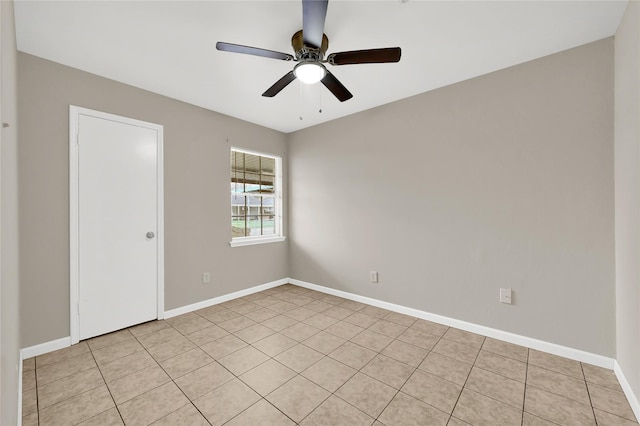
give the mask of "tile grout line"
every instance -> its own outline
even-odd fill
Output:
[[[615,392],[619,394],[622,394],[622,398],[628,403],[628,401],[623,391],[617,389],[613,389],[601,384],[591,381],[586,380],[586,375],[585,377],[585,383],[590,400],[591,402],[591,393],[589,390],[589,384],[601,387],[608,391]],[[632,420],[628,418],[622,416],[618,414],[602,408],[595,407],[592,402],[592,406],[594,410],[594,417],[596,408],[610,415],[612,415],[623,420],[630,421],[633,423],[638,424],[639,419]],[[597,424],[597,417],[596,422]]]
[[[122,416],[109,387],[100,367],[93,353],[91,346],[86,342],[87,346],[92,357],[96,365],[96,367],[102,378],[104,385],[108,392],[121,420],[122,420],[124,425],[124,420]],[[97,416],[107,411],[108,409],[91,417],[92,418]],[[89,420],[91,418],[83,420]]]
[[[146,347],[139,341],[137,336],[131,333],[136,342],[141,345],[142,349],[141,351],[136,351],[131,354],[128,354],[113,360],[108,363],[112,362],[130,355],[140,352],[146,352],[154,361],[158,367],[162,369],[173,383],[173,380],[160,364],[153,357],[148,351]],[[114,404],[123,423],[126,424],[122,415],[120,411],[119,404],[116,403],[114,398],[108,385],[107,384],[106,380],[103,375],[99,365],[98,364],[98,369],[102,376],[106,386],[114,402]],[[161,384],[152,388],[123,402],[121,404],[128,402],[138,397],[146,394],[170,382],[168,382]],[[154,367],[152,366],[142,368],[130,373],[130,374],[134,374],[140,371]],[[112,346],[116,344],[122,343],[124,342],[118,342],[111,345],[105,346],[106,347]],[[113,380],[116,381],[127,376],[123,376]],[[184,405],[176,410],[166,415],[168,415],[184,407]],[[145,333],[140,336],[153,333],[154,332],[149,333]],[[171,325],[167,323],[168,327]],[[160,420],[159,418],[155,421]],[[167,416],[163,416],[163,418]]]
[[[405,380],[402,385],[398,388],[393,396],[381,411],[380,413],[375,419],[374,424],[376,420],[382,423],[379,419],[380,417],[401,391],[401,390],[415,373],[418,369],[419,368],[415,367],[411,374]],[[422,360],[419,365],[424,361],[431,351],[431,350],[427,352],[427,353]],[[362,373],[365,374],[366,376],[366,373]],[[410,395],[409,395],[409,396],[413,397]],[[426,404],[429,405],[431,404]]]
[[[56,402],[46,407],[43,407],[42,410],[45,410],[67,401],[73,398],[91,391],[96,389],[100,386],[93,387],[95,388],[85,390],[76,394]],[[66,379],[74,375],[91,370],[89,369],[75,372],[58,378],[40,386],[46,386],[54,383],[60,380]],[[40,405],[38,389],[37,380],[37,371],[34,367],[34,371],[36,375],[36,404],[38,416],[38,423],[40,423]],[[78,355],[52,363],[46,365],[41,368],[45,368],[78,356],[81,356],[85,353],[80,353],[82,354]],[[96,369],[100,370],[99,369],[96,362]],[[91,353],[94,363],[95,359]]]
[[[329,392],[329,396],[325,399],[317,406],[302,419],[301,422],[314,412],[314,411],[328,399],[332,396],[335,396],[346,403],[354,408],[370,417],[369,415],[360,409],[349,402],[341,398],[335,394],[343,385],[358,373],[367,365],[368,365],[370,361],[365,364],[361,369],[356,369],[344,363],[343,362],[332,357],[327,354],[322,353],[318,351],[320,353],[324,356],[317,361],[305,368],[302,372],[295,374],[301,376],[307,380],[309,380],[316,385],[328,392]],[[332,392],[302,375],[303,372],[312,367],[321,361],[326,358],[328,358],[338,363],[347,367],[355,370],[356,372],[351,376],[341,385],[336,390]],[[346,340],[346,342],[350,342],[365,349],[370,350],[372,349],[367,348],[349,340]],[[280,386],[272,391],[273,392],[294,378],[291,378]],[[380,381],[370,376],[365,373],[361,373],[368,376],[375,380]],[[302,344],[307,347],[303,342],[297,342],[298,344]],[[279,362],[275,357],[273,357],[274,361]],[[380,382],[388,386],[386,383]],[[280,352],[282,353],[287,352],[286,351]],[[332,333],[326,332],[328,333],[333,335]],[[338,306],[337,304],[333,306]],[[325,331],[324,329],[320,331]],[[339,335],[335,337],[340,337]],[[311,348],[309,349],[316,350]],[[285,367],[290,368],[286,366],[286,364]],[[285,364],[280,363],[283,365]],[[318,334],[320,333],[315,333]]]
[[[232,420],[251,408],[256,404],[262,400],[264,400],[273,407],[281,413],[287,418],[294,422],[296,424],[300,424],[294,420],[281,410],[269,401],[266,397],[288,383],[296,377],[300,376],[307,380],[308,380],[298,372],[281,363],[281,362],[273,357],[257,348],[251,343],[244,341],[248,345],[262,353],[266,355],[268,358],[267,360],[255,366],[248,370],[250,371],[271,360],[297,373],[292,377],[267,394],[267,395],[263,396],[255,389],[251,387],[251,385],[247,383],[238,376],[232,373],[231,374],[255,392],[260,396],[260,400],[238,413],[231,419],[224,423],[226,423]],[[308,326],[316,328],[306,323],[303,321],[292,318],[286,315],[286,311],[277,315],[283,315],[298,322],[280,331],[282,331],[293,326],[298,324],[298,323],[302,323]],[[328,397],[323,400],[309,413],[304,417],[301,421],[309,415],[316,409],[321,405],[330,397],[334,394],[330,393]],[[287,351],[288,350],[298,345],[298,344],[302,344],[303,346],[308,347],[307,345],[304,345],[302,341],[297,341],[296,339],[292,339],[297,343],[290,348],[283,351],[276,355],[276,356]],[[319,360],[317,362],[306,368],[308,368],[315,364],[326,357],[328,355],[322,354],[324,356]],[[280,334],[285,337],[291,338],[272,329],[269,329],[275,332],[274,333]],[[272,334],[252,343],[256,343],[273,335]],[[312,336],[308,336],[310,338],[314,336],[324,330],[319,330],[320,331]],[[252,319],[243,314],[239,314],[241,315],[250,319]],[[256,323],[261,325],[263,321],[261,321]],[[269,309],[266,307],[262,307],[262,309]],[[311,315],[314,316],[318,314],[318,313]],[[301,305],[297,307],[301,307],[305,305]],[[315,351],[315,349],[311,348],[310,349]],[[235,337],[235,333],[230,333],[233,334]],[[298,309],[294,308],[290,310]],[[276,313],[276,311],[271,311]],[[241,373],[243,374],[247,372]],[[325,389],[321,387],[321,385],[320,388]],[[311,303],[313,302],[308,302]]]
[[[268,403],[273,406],[270,401],[267,400],[266,397],[261,395],[257,390],[253,388],[247,383],[243,380],[237,375],[229,370],[222,364],[218,362],[219,361],[212,357],[213,361],[213,362],[206,365],[210,365],[214,362],[221,366],[226,371],[234,377],[234,379],[238,379],[241,382],[248,387],[258,395],[260,396],[260,399],[253,404],[243,410],[225,422],[226,423],[230,422],[232,420],[249,409],[262,400],[264,400]],[[262,365],[272,359],[276,362],[280,363],[279,362],[269,355],[261,351],[257,348],[255,348],[252,344],[247,342],[243,340],[243,342],[247,344],[247,345],[232,352],[224,356],[230,355],[246,347],[250,346],[264,354],[269,358],[248,370],[242,373],[243,374],[249,371]],[[176,385],[181,391],[189,401],[202,416],[206,421],[210,423],[204,414],[199,409],[194,403],[182,390],[176,383]],[[274,406],[276,409],[288,418],[291,418],[288,416],[276,407]],[[185,337],[190,340],[187,336],[178,330],[176,329],[183,337]],[[235,333],[228,332],[227,330],[224,331],[227,331],[228,335],[232,335],[236,337]],[[294,376],[281,385],[281,386],[287,383],[295,377],[296,376]],[[196,347],[202,350],[201,346],[192,342],[193,343],[194,343]],[[210,391],[211,392],[220,387],[224,385],[225,384],[223,384]],[[248,318],[246,315],[237,313],[241,316]],[[241,331],[246,328],[249,328],[247,327],[241,329],[236,331],[236,332]],[[175,380],[169,376],[174,383],[175,383]],[[201,317],[210,322],[212,321],[210,321],[203,317]],[[164,372],[164,368],[160,365],[160,366],[163,370]],[[212,324],[217,326],[213,321]],[[175,329],[171,324],[168,325],[172,327]],[[258,325],[261,322],[257,322]],[[299,373],[295,374],[299,376]],[[269,337],[270,336],[266,336],[265,338]],[[201,368],[205,367],[204,365],[203,367],[199,367]],[[236,312],[231,309],[233,312]],[[217,340],[216,338],[214,341]],[[206,354],[206,351],[202,351],[205,352]],[[295,420],[294,423],[296,423]]]
[[[448,418],[447,423],[448,425],[453,417],[453,412],[454,412],[464,388],[464,384],[463,384],[459,394],[449,415],[449,420]],[[435,347],[444,337],[445,333],[452,327],[447,327],[447,329],[440,337],[434,346],[435,349]],[[468,379],[469,375],[470,375],[472,370],[475,363],[475,359],[473,364],[471,364],[471,369],[470,369],[466,379],[465,380],[465,384]],[[437,352],[433,352],[435,353],[450,359],[454,359],[444,354],[440,354]],[[482,349],[482,345],[480,349],[481,351]],[[483,344],[484,346],[484,342],[483,340]],[[430,353],[432,352],[431,350]],[[440,376],[435,376],[438,377]],[[454,382],[449,382],[452,383]],[[453,383],[456,384],[458,383]]]
[[[395,398],[401,391],[402,387],[406,384],[419,368],[418,368],[424,361],[433,350],[438,343],[444,338],[444,336],[450,327],[447,327],[447,328],[443,333],[438,339],[431,349],[429,350],[422,360],[418,365],[418,367],[415,367],[413,372],[409,376],[400,387],[391,399],[386,405],[379,415],[375,419],[377,422],[379,418],[382,414]],[[426,404],[430,406],[431,406],[437,410],[439,410],[437,408],[432,406],[431,404]],[[448,423],[451,417],[451,413],[447,422]],[[415,324],[415,320],[411,325]],[[408,329],[412,326],[410,326],[406,328]],[[409,395],[410,396],[413,398],[413,396]],[[420,401],[419,398],[418,401]],[[365,374],[367,373],[362,373]]]
[[[542,391],[552,394],[552,395],[561,397],[586,406],[593,407],[591,400],[590,394],[588,390],[588,386],[587,383],[592,383],[585,380],[584,383],[587,389],[587,393],[589,397],[590,403],[588,404],[568,396],[558,393],[555,391],[546,389],[535,385],[529,384],[525,385],[536,389]],[[572,376],[569,376],[554,370],[552,370],[532,364],[535,367],[552,373],[559,374],[569,379],[578,382],[582,381]],[[529,367],[529,364],[527,364],[527,372]],[[613,414],[619,417],[618,415],[613,413],[608,414]]]
[[[238,416],[246,411],[262,400],[264,400],[272,406],[286,417],[290,419],[297,424],[294,420],[281,410],[269,401],[266,397],[273,392],[292,380],[301,373],[295,373],[297,374],[287,380],[275,389],[274,389],[268,394],[264,396],[260,394],[257,390],[252,387],[238,376],[233,376],[251,389],[260,396],[260,400],[259,400],[239,413],[235,415],[232,419],[229,419],[226,423],[230,421],[234,418]],[[272,360],[287,368],[289,368],[271,356],[268,360],[254,367],[247,371],[247,372],[252,370],[262,365],[270,360]],[[260,350],[256,348],[256,350]],[[270,356],[266,354],[264,355]]]
[[[341,385],[334,391],[332,392],[323,387],[322,386],[303,376],[302,377],[323,389],[328,392],[329,392],[329,396],[326,398],[304,417],[300,422],[300,423],[308,417],[319,407],[332,396],[334,396],[357,410],[361,412],[369,417],[374,419],[374,424],[377,419],[362,410],[351,403],[339,397],[336,393],[340,389],[350,380],[357,374],[361,372],[362,368],[369,364],[370,361],[365,364],[361,369],[356,369],[344,363],[339,360],[333,358],[328,355],[329,354],[325,355],[319,360],[307,367],[303,372],[315,365],[321,361],[326,358],[330,358],[332,360],[357,371],[351,376]],[[365,373],[361,373],[377,381],[379,380],[370,376]],[[386,383],[380,382],[388,386]],[[302,375],[300,372],[298,375]]]
[[[343,385],[339,387],[336,391],[332,392],[329,392],[329,396],[323,400],[311,411],[301,420],[301,422],[314,412],[317,408],[321,405],[332,396],[335,396],[341,400],[355,408],[357,410],[364,413],[364,414],[368,415],[369,414],[365,413],[357,407],[347,401],[344,400],[335,394],[344,384]],[[354,368],[345,364],[338,360],[336,360],[328,355],[318,351],[316,351],[320,353],[324,356],[314,363],[310,365],[303,370],[303,372],[310,368],[314,365],[321,361],[323,359],[328,357],[329,358],[337,362],[350,368]],[[311,349],[315,351],[315,350],[315,349],[308,346],[304,344],[304,341],[305,341],[321,332],[326,331],[322,329],[319,329],[319,332],[314,334],[314,335],[303,341],[298,341],[295,339],[292,340],[296,340],[297,344],[302,344],[302,345]],[[293,377],[282,384],[271,392],[270,393],[274,392],[278,389],[283,386],[297,376],[301,376],[307,380],[306,377],[302,376],[301,371],[300,373],[296,372],[297,374]],[[302,323],[312,327],[315,328],[315,327],[305,323],[304,320],[298,320],[294,318],[288,317],[285,313],[289,311],[286,311],[279,315],[283,315],[287,317],[297,321],[297,323]],[[370,349],[360,345],[355,342],[352,342],[350,338],[345,341],[352,343],[356,345],[364,348],[368,350],[372,350]],[[362,372],[361,370],[372,361],[368,361],[361,369],[356,370],[356,375],[358,372]],[[381,317],[376,319],[377,320],[368,327],[370,327],[384,317]],[[363,330],[356,335],[351,338],[355,337],[366,330],[368,330],[368,328],[363,328]],[[270,358],[282,365],[284,365],[277,360],[276,360],[274,356]],[[361,373],[369,377],[377,381],[379,380],[370,376],[365,373]],[[366,307],[367,306],[363,306],[357,311],[352,311],[355,312],[353,313],[358,312]],[[322,312],[317,312],[313,315],[311,316],[314,316],[323,312],[325,311],[320,311]],[[325,390],[327,390],[317,384],[313,382],[311,383],[313,383],[321,388]],[[393,339],[390,343],[385,346],[385,347],[392,343],[395,339]],[[267,397],[262,397],[268,402],[272,405],[266,398]],[[340,304],[336,305],[332,305],[334,306],[338,306],[342,304],[341,302]],[[307,305],[301,305],[298,307],[303,307]],[[357,324],[348,323],[353,325],[358,326]],[[376,353],[376,354],[380,354],[382,352],[381,351]],[[388,386],[386,383],[380,382]],[[352,310],[348,308],[343,308],[343,309],[347,309]],[[286,352],[286,350],[282,352],[280,353]],[[291,310],[298,309],[296,308],[295,308]],[[297,325],[295,324],[290,327]],[[388,338],[389,336],[384,335]],[[326,310],[330,309],[332,308],[328,308]],[[252,343],[250,345],[253,347]],[[396,393],[399,392],[399,389]],[[286,364],[285,367],[290,368],[286,366]],[[278,408],[274,406],[276,409]],[[268,354],[265,355],[269,356]],[[290,417],[287,416],[289,419]],[[285,337],[287,337],[286,334]],[[270,336],[265,337],[266,338]],[[260,350],[257,348],[256,348],[256,349]],[[286,415],[287,414],[283,413],[284,414]],[[311,303],[313,302],[308,302]],[[337,320],[340,321],[342,320]],[[328,333],[331,334],[333,333]],[[341,336],[336,336],[339,337]],[[258,366],[254,367],[255,368]],[[241,380],[239,377],[238,378]],[[395,398],[395,393],[394,395]],[[375,418],[374,421],[376,420]]]
[[[308,379],[304,376],[303,377],[302,373],[303,372],[315,365],[327,357],[332,359],[334,358],[329,357],[329,355],[315,350],[315,349],[308,346],[303,343],[303,341],[297,341],[296,339],[292,339],[292,340],[296,341],[296,345],[295,345],[290,348],[283,351],[276,355],[277,356],[285,352],[294,347],[298,344],[302,344],[302,345],[323,355],[319,360],[308,366],[303,370],[300,372],[293,370],[289,367],[281,363],[279,360],[275,359],[275,356],[270,358],[287,368],[291,369],[291,370],[296,372],[296,375],[291,378],[273,390],[268,394],[266,396],[262,397],[264,399],[275,408],[279,411],[283,413],[287,418],[291,419],[294,423],[298,424],[302,422],[303,421],[332,396],[336,393],[335,392],[331,392],[314,382]],[[322,389],[329,392],[329,395],[324,399],[306,415],[299,421],[301,422],[297,422],[289,417],[286,413],[282,412],[279,408],[272,404],[266,397],[267,396],[274,392],[278,389],[285,385],[292,380],[298,376],[300,376],[306,380],[307,380],[311,381],[314,385],[318,386]],[[314,327],[312,326],[307,324],[303,321],[295,320],[299,323],[303,323],[311,327]],[[321,329],[320,331],[312,336],[308,337],[310,338],[320,333],[321,332],[326,331]],[[360,411],[359,409],[348,402],[343,400],[346,403],[352,406]],[[346,364],[344,364],[339,361],[334,359],[334,361],[338,362],[346,366]],[[286,316],[286,312],[279,314]],[[290,337],[287,336],[283,334],[282,335],[291,339]],[[265,339],[269,337],[271,336],[266,336]],[[280,332],[276,332],[276,333],[281,334]],[[297,324],[295,324],[290,327],[292,327]],[[261,350],[257,348],[256,349],[260,351]],[[267,354],[266,354],[264,355],[271,356]],[[282,330],[280,331],[282,331],[286,329],[286,328]],[[250,345],[253,347],[252,343]],[[320,313],[316,313],[316,315],[318,314]],[[339,337],[341,336],[337,336],[335,337]],[[261,351],[263,354],[264,352]],[[352,375],[350,378],[353,377]],[[365,414],[367,413],[362,412]],[[338,305],[333,305],[336,306]],[[290,318],[292,317],[287,317]],[[333,333],[328,333],[331,334]],[[309,339],[304,339],[307,340]],[[253,342],[256,343],[258,342]]]
[[[179,390],[185,397],[187,399],[188,403],[167,414],[159,419],[155,420],[154,422],[155,422],[167,417],[172,414],[183,408],[189,404],[193,406],[208,423],[210,423],[209,421],[200,410],[194,403],[184,392],[180,387],[175,381],[175,380],[155,358],[149,353],[147,348],[140,342],[139,342],[143,347],[144,349],[154,361],[163,372],[168,376],[170,380]],[[186,337],[179,330],[175,328],[172,324],[165,321],[166,324],[170,327],[177,331],[181,336]],[[203,366],[198,368],[201,368],[211,364],[212,363],[210,363]],[[157,389],[159,387],[165,385],[163,384],[153,389]],[[217,362],[216,361],[212,356],[213,362]],[[196,344],[196,347],[200,348],[200,346]],[[220,365],[224,368],[226,368],[225,367],[218,363]],[[151,390],[148,391],[144,393],[146,393],[150,392]],[[136,339],[137,340],[137,336],[134,336]],[[178,355],[175,356],[178,356],[182,354],[182,353]],[[184,375],[189,374],[188,372]],[[187,352],[182,352],[185,353]]]
[[[376,320],[376,321],[371,324],[367,327],[363,327],[363,330],[361,331],[357,334],[349,339],[347,339],[347,342],[351,342],[351,343],[361,347],[363,347],[368,350],[372,350],[371,349],[363,346],[353,341],[354,338],[361,334],[366,330],[370,330],[372,333],[373,331],[369,329],[375,324],[386,317],[386,315],[382,317],[372,317],[377,319]],[[376,354],[373,359],[366,363],[362,368],[358,369],[356,374],[361,373],[373,379],[374,380],[378,381],[379,380],[374,377],[372,377],[363,372],[362,373],[362,369],[372,361],[377,355],[381,354],[383,350],[396,340],[398,336],[394,338],[391,338],[391,337],[384,334],[381,335],[388,337],[392,339],[386,346],[379,351],[373,350]],[[382,413],[400,391],[400,389],[396,389],[396,391],[394,395],[389,402],[385,406],[381,412]],[[411,375],[406,379],[404,383],[406,383],[415,372],[417,369],[417,367],[408,366],[413,368],[413,371]],[[405,327],[404,331],[403,332],[407,330],[410,326],[403,326],[402,324],[398,324],[392,321],[390,321],[397,325]],[[360,306],[358,310],[352,312],[359,312],[365,308],[367,306]],[[319,362],[323,359],[329,355],[323,353],[324,357],[319,360],[315,363],[312,365],[314,365],[318,362]],[[361,411],[359,408],[354,406],[347,401],[345,401],[346,403],[352,406],[359,411]],[[312,414],[317,408],[317,407],[305,416],[305,418]],[[423,358],[422,361],[426,358],[431,351],[428,351]],[[347,318],[354,314],[351,314],[341,320],[337,320],[339,321],[343,321]],[[337,392],[337,390],[334,392],[332,392],[327,399],[333,395]],[[348,321],[346,321],[347,323],[352,324],[356,326],[359,326],[359,324],[354,324]],[[308,346],[304,344],[304,341],[300,342],[297,343],[302,344],[308,347]],[[326,399],[323,402],[318,405],[318,407],[323,404]],[[342,361],[334,360],[341,363],[342,365]],[[337,304],[339,305],[333,305],[335,306],[339,306],[343,304]],[[296,320],[299,322],[303,322],[304,324],[304,321]],[[380,382],[382,383],[388,386],[385,382]],[[338,390],[343,386],[344,386],[344,384],[338,388]],[[321,312],[317,312],[316,314],[322,313],[323,311]],[[344,308],[342,309],[347,309],[352,310],[349,308]],[[286,316],[286,312],[282,313]],[[411,325],[416,322],[414,320]],[[406,343],[412,346],[415,346],[408,343]],[[392,358],[390,358],[396,361],[399,361]],[[344,401],[342,398],[339,399],[343,401]],[[310,366],[306,368],[310,368],[312,366]],[[309,338],[313,337],[314,336],[310,336]],[[439,340],[438,341],[443,337],[441,336]],[[334,358],[328,357],[332,359]],[[335,396],[339,398],[337,395]],[[379,417],[379,415],[375,418]],[[300,373],[297,374],[300,375]],[[332,308],[327,308],[330,309]],[[324,330],[319,330],[322,331]]]
[[[508,406],[517,409],[516,407],[508,403],[494,397],[481,392],[480,391],[467,388],[470,392],[473,392],[497,402]],[[516,380],[485,369],[475,366],[475,360],[472,369],[476,368],[480,370],[488,372],[493,374],[498,375],[509,380],[515,381],[519,383],[523,383]],[[522,410],[524,417],[524,406]],[[462,389],[466,388],[466,380],[465,385]],[[524,393],[523,395],[523,405],[524,403]],[[525,384],[525,391],[526,389],[526,381]],[[556,424],[555,422],[549,421],[550,422]],[[582,404],[585,405],[587,404]]]
[[[524,385],[523,404],[521,424],[523,426],[524,426],[525,410],[526,399],[527,383],[528,376],[529,362],[529,349],[527,349],[527,353],[525,367],[525,380]]]
[[[531,349],[527,347],[527,355],[526,370],[527,374],[525,378],[525,404],[526,402],[526,390],[528,386],[538,389],[536,386],[528,385],[528,376],[530,353]],[[523,407],[523,423],[524,421],[524,417],[525,413],[529,413],[533,416],[538,417],[546,421],[555,425],[562,426],[554,421],[534,414],[524,410]],[[569,376],[562,373],[532,364],[533,366],[552,372],[577,380],[575,377]],[[546,391],[553,394],[558,395],[552,392]],[[539,389],[544,391],[544,389]],[[563,396],[562,394],[558,396]],[[567,398],[570,399],[572,398]]]
[[[393,388],[394,387],[385,383],[374,377],[373,377],[362,371],[377,355],[383,355],[382,351],[392,343],[397,340],[402,333],[398,336],[394,338],[384,334],[376,332],[372,330],[371,331],[375,333],[381,334],[392,339],[390,343],[385,346],[381,351],[376,351],[361,345],[356,342],[353,342],[352,339],[356,337],[360,334],[366,330],[368,330],[375,324],[379,321],[386,318],[387,314],[383,317],[372,317],[377,319],[376,321],[367,327],[363,327],[363,330],[361,331],[350,339],[347,339],[347,342],[354,344],[363,348],[371,351],[376,352],[376,356],[362,367],[358,369],[356,374],[360,373],[389,387]],[[401,389],[408,381],[418,369],[418,367],[414,367],[396,359],[392,357],[389,358],[392,359],[403,364],[409,366],[407,367],[414,368],[410,376],[405,380],[402,386],[398,389],[393,389],[397,391],[380,413],[373,421],[378,421],[379,417],[390,404],[397,395],[397,394],[401,392]],[[451,328],[448,326],[441,336],[433,335],[439,338],[438,339],[431,349],[425,355],[419,365],[420,365],[432,351],[434,347],[438,344],[438,342],[444,338],[444,334]],[[330,394],[334,395],[341,400],[350,405],[359,411],[363,413],[367,415],[369,414],[365,413],[357,407],[350,403],[351,402],[346,401],[335,394],[346,382],[335,391]],[[387,321],[406,328],[402,332],[404,333],[407,330],[411,328],[411,327],[417,320],[417,319],[413,321],[411,325],[407,326],[400,324],[387,320]],[[340,361],[333,358],[326,354],[325,357],[328,357],[335,361],[347,366],[347,367],[354,368],[345,364]],[[409,345],[420,349],[424,349],[407,342],[401,341],[402,342]],[[356,324],[346,321],[347,323],[352,325],[361,327],[360,325]],[[364,309],[367,305],[366,305],[358,310],[353,312],[359,312]],[[426,404],[437,410],[443,412],[437,408],[432,406],[431,404]],[[351,315],[349,315],[341,320],[338,320],[338,322],[343,321]],[[424,403],[424,401],[421,401],[410,395],[408,395],[412,398],[416,399],[416,400]],[[343,304],[341,303],[337,305],[333,305],[335,308]],[[309,416],[315,409],[308,414],[305,418]],[[432,335],[433,334],[423,332],[423,333]],[[445,355],[441,355],[448,358],[450,358]],[[342,308],[347,309],[352,310],[349,308]],[[316,363],[321,361],[319,359]],[[368,315],[367,313],[363,315]],[[350,379],[346,381],[348,382],[350,380]],[[333,333],[328,332],[331,334]],[[311,366],[307,367],[310,368]],[[304,342],[298,342],[303,343]],[[332,308],[327,308],[330,309]],[[320,330],[323,331],[325,330]]]
[[[188,403],[167,414],[156,421],[160,420],[174,413],[190,404],[197,410],[208,423],[210,423],[204,415],[191,399],[189,398],[175,381],[175,380],[157,360],[149,353],[148,348],[143,345],[137,338],[137,336],[134,336],[157,365],[169,378],[172,383],[176,386],[185,397],[187,399]],[[202,350],[200,346],[194,343],[184,334],[170,323],[166,321],[167,326],[177,331],[181,336],[186,338],[199,349]],[[136,397],[143,395],[164,385],[162,384],[130,399],[138,398]],[[215,362],[226,370],[228,371],[223,365],[219,363],[212,357],[213,361],[212,362],[198,368],[202,368],[207,366]],[[190,351],[188,350],[175,355],[174,357],[179,356]],[[152,346],[158,346],[168,342],[163,342]],[[178,339],[173,339],[168,341],[169,342]],[[185,375],[175,378],[177,379]],[[151,334],[150,332],[145,334]],[[233,375],[230,371],[228,372]],[[171,357],[167,359],[174,358]]]
[[[34,373],[36,385],[35,389],[36,393],[36,411],[37,423],[39,426],[40,422],[40,408],[38,387],[37,362],[37,357],[34,357]],[[19,379],[22,380],[22,378]]]
[[[584,363],[580,362],[580,366],[584,381],[591,408],[591,410],[593,414],[594,421],[598,426],[598,421],[595,412],[595,407],[593,406],[593,402],[591,397],[591,393],[587,384],[586,377],[584,373],[584,369],[583,364]]]
[[[474,361],[471,365],[471,368],[468,373],[464,383],[453,407],[452,412],[451,411],[449,422],[454,412],[458,404],[461,396],[466,387],[466,385],[475,365],[483,346],[486,341],[486,336],[483,336],[483,340],[474,359]],[[443,339],[444,337],[444,333],[442,337]],[[451,329],[451,327],[448,328]]]
[[[383,317],[373,317],[376,318],[376,321],[357,334],[357,335],[352,337],[352,338],[347,340],[347,341],[364,348],[368,350],[372,350],[370,349],[358,344],[358,343],[352,341],[352,339],[366,330],[370,329],[373,325],[382,319],[383,319],[387,316],[386,315]],[[445,333],[442,334],[438,340],[434,345],[431,350],[426,353],[421,362],[423,362],[425,358],[429,355],[428,354],[432,352],[434,346],[435,347],[438,343],[438,342],[444,338],[444,334],[446,334],[446,330]],[[372,361],[369,361],[361,368],[356,371],[359,372],[367,376],[368,377],[370,377],[375,380],[377,381],[379,380],[374,377],[372,377],[363,372],[362,371],[363,368],[371,362]],[[400,389],[399,388],[389,402],[382,411],[381,413],[385,411],[384,410],[390,403],[400,391]],[[479,355],[480,351],[482,347],[480,347],[472,365],[472,369],[475,365],[475,363]],[[405,381],[405,385],[406,383],[415,372],[418,368],[416,367],[408,366],[413,368],[413,371],[411,375]],[[391,342],[385,346],[385,348],[392,343],[400,336],[398,336],[394,338],[393,337]],[[376,357],[379,353],[380,355],[382,351],[377,351],[373,350],[373,352],[376,352]],[[409,328],[412,326],[404,326],[405,328],[406,329],[402,331],[404,332]],[[411,344],[409,344],[411,343],[403,342],[408,344],[411,346],[416,346]],[[284,312],[280,315],[285,315],[286,317],[286,312]],[[398,324],[394,322],[394,324],[398,325],[403,326],[402,324]],[[361,309],[354,312],[358,312],[363,309],[361,306]],[[298,342],[297,343],[305,345],[304,344],[303,342]],[[338,321],[343,321],[347,318],[346,317],[341,320]],[[296,320],[296,321],[300,322],[304,322],[305,321]],[[308,414],[305,418],[312,413],[315,409],[313,411]],[[335,306],[339,306],[342,304],[337,304],[339,305],[333,305]],[[354,406],[353,405],[345,401],[346,402],[350,405]],[[386,383],[382,382],[380,383],[382,383],[386,385]],[[333,395],[336,393],[334,392],[331,394]],[[354,325],[358,326],[358,324],[353,324]],[[357,407],[353,406],[360,411]],[[447,331],[449,328],[451,327],[447,327]],[[341,361],[336,360],[335,361],[339,362]],[[312,366],[310,366],[306,368],[310,368]],[[385,336],[390,337],[390,336],[385,335]],[[483,340],[483,345],[484,343],[484,338]],[[333,359],[334,358],[329,357],[329,358]],[[397,360],[396,360],[393,358],[395,361],[399,361]],[[349,308],[345,308],[343,309],[347,309]],[[411,325],[413,325],[414,321]],[[327,356],[329,355],[325,355],[325,357]],[[467,375],[467,379],[468,381],[468,377]],[[339,388],[338,388],[339,390],[342,386]],[[319,362],[320,360],[316,361]],[[382,349],[383,351],[384,349],[384,348]],[[315,364],[316,363],[312,364],[315,365]],[[300,373],[297,374],[300,375]],[[321,402],[320,406],[322,404]],[[300,305],[303,306],[305,305]],[[442,355],[445,356],[447,355]],[[466,385],[466,380],[465,383]],[[464,390],[464,385],[463,388]],[[342,400],[341,397],[340,399]],[[456,403],[457,405],[457,400]],[[426,404],[429,405],[431,404]],[[328,309],[330,309],[329,307]],[[351,310],[350,308],[349,310]],[[291,318],[290,316],[289,318]],[[293,319],[295,320],[295,318]],[[321,331],[323,331],[322,329]],[[311,349],[313,349],[312,347]],[[401,362],[400,360],[399,362]],[[349,323],[348,321],[347,322]],[[344,384],[343,385],[344,387]],[[403,385],[404,387],[404,384]],[[337,393],[337,390],[336,391]],[[454,406],[455,408],[455,405]],[[451,415],[450,416],[451,418]]]

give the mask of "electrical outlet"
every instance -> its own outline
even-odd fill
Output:
[[[370,271],[370,279],[371,283],[378,283],[378,272],[374,271]]]
[[[501,303],[510,304],[512,303],[512,292],[511,288],[501,288],[500,291],[500,301]]]
[[[211,279],[211,277],[209,272],[204,272],[202,275],[202,283],[205,284],[210,283]]]

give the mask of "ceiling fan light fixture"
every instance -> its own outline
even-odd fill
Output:
[[[314,62],[301,62],[295,66],[294,71],[294,76],[302,82],[306,84],[314,84],[319,82],[325,77],[326,73],[326,68],[322,64]]]

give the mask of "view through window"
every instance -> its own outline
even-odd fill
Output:
[[[249,237],[278,236],[280,232],[278,201],[279,191],[277,178],[281,160],[275,157],[231,149],[231,202],[232,238]]]

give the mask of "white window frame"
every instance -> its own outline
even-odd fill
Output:
[[[237,247],[260,244],[279,242],[285,241],[286,238],[283,231],[283,206],[282,183],[282,157],[274,154],[250,150],[232,146],[229,152],[229,157],[233,151],[275,159],[275,225],[276,231],[274,235],[262,236],[249,236],[232,238],[229,244],[232,247]],[[229,219],[229,224],[232,222]]]

